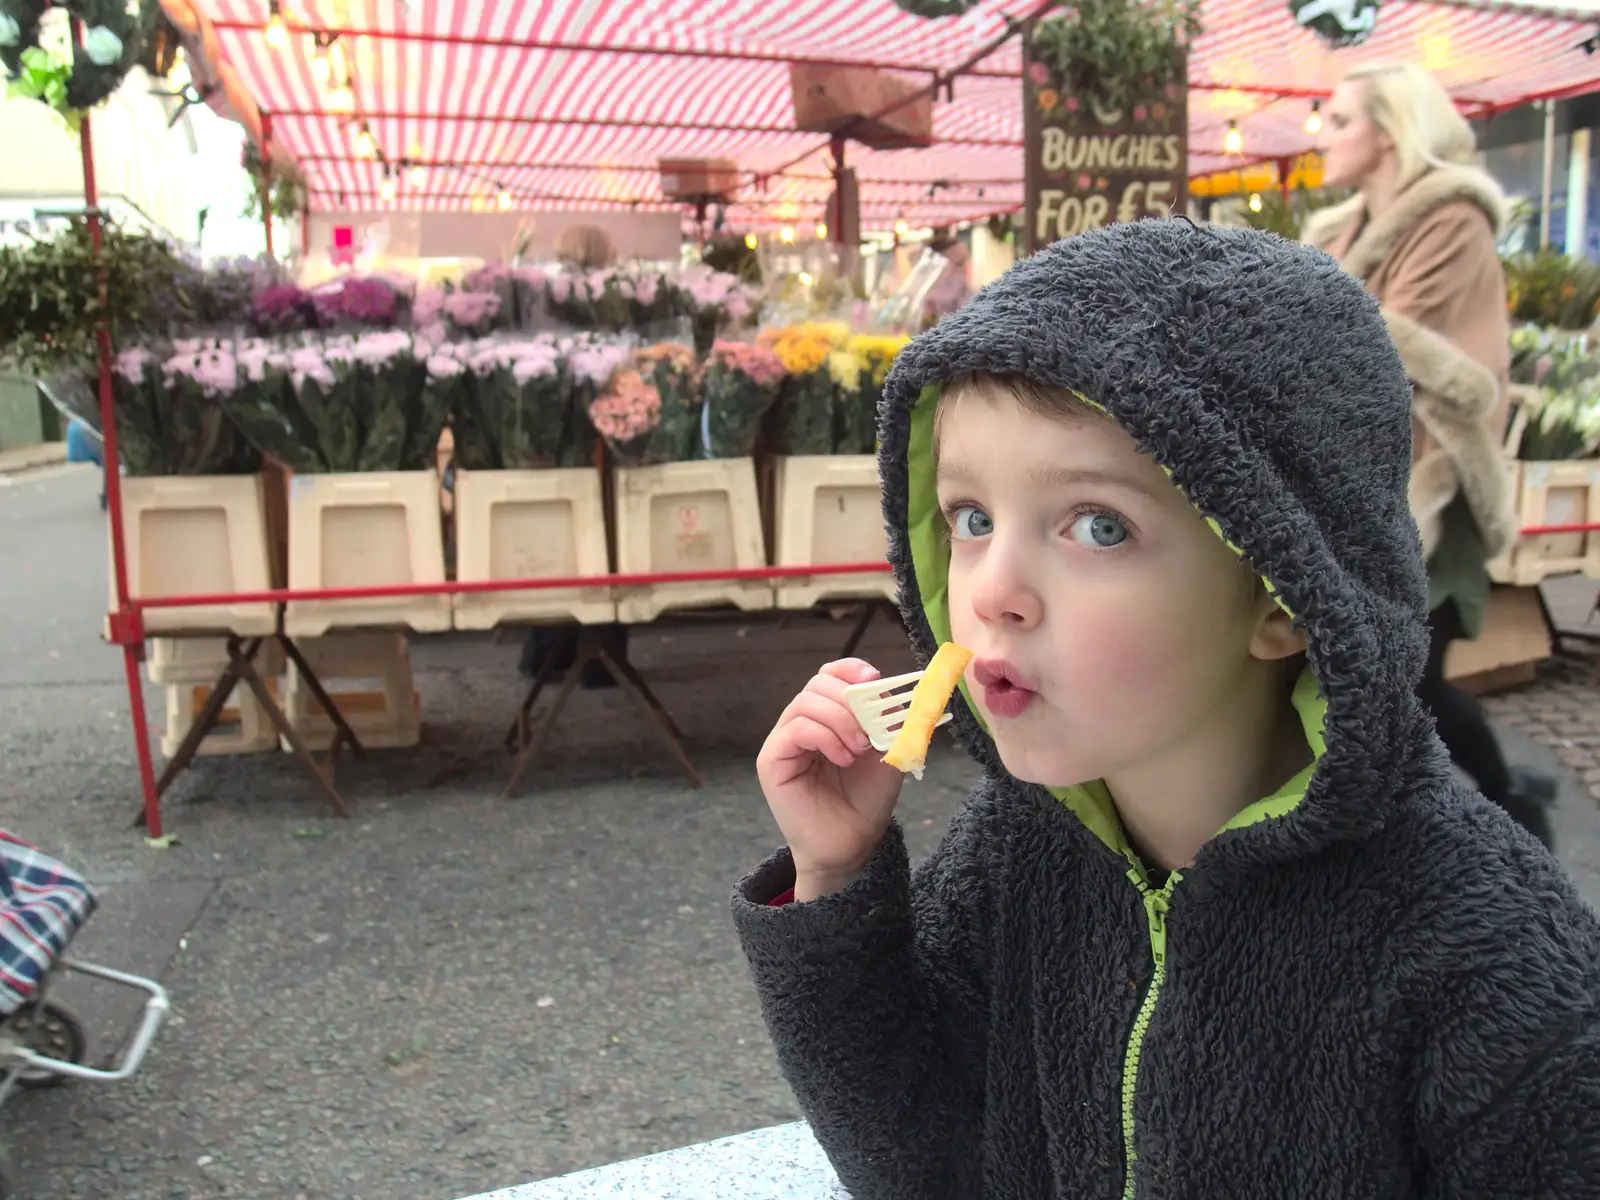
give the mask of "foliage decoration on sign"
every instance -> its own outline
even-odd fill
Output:
[[[1061,99],[1101,104],[1108,113],[1121,112],[1137,100],[1172,93],[1186,87],[1185,68],[1187,46],[1201,33],[1200,0],[1153,0],[1147,4],[1128,0],[1080,0],[1072,10],[1037,22],[1031,35],[1035,68],[1043,68],[1053,79],[1032,81]]]
[[[1332,48],[1339,48],[1358,45],[1367,39],[1375,28],[1380,0],[1289,0],[1289,7],[1298,25],[1311,30]]]
[[[8,94],[40,100],[77,128],[77,114],[96,106],[116,91],[129,71],[143,60],[147,40],[155,34],[162,18],[159,0],[71,0],[48,4],[43,0],[0,0],[0,61],[9,76]],[[47,9],[58,9],[64,18],[78,17],[85,30],[80,44],[73,44],[64,23],[44,20]]]

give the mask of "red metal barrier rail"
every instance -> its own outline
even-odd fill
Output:
[[[857,563],[747,568],[685,572],[667,572],[504,580],[378,585],[363,587],[304,589],[280,589],[139,598],[130,598],[129,604],[140,609],[175,608],[236,604],[347,600],[603,587],[624,588],[680,583],[792,579],[836,575],[888,573],[891,569],[886,562]]]

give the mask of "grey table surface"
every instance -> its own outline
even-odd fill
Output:
[[[621,1200],[849,1200],[805,1123],[790,1123],[477,1196],[467,1200],[573,1200],[580,1197],[606,1197]]]

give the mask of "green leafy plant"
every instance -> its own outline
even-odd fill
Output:
[[[1600,313],[1600,264],[1548,250],[1532,254],[1519,255],[1503,260],[1509,313],[1513,319],[1564,329],[1580,329],[1588,327]]]
[[[1034,28],[1031,41],[1034,58],[1052,70],[1055,86],[1065,94],[1096,97],[1108,110],[1123,110],[1138,99],[1185,86],[1184,50],[1201,33],[1200,0],[1079,0],[1074,12],[1040,21]]]
[[[46,0],[0,0],[0,60],[12,81],[7,93],[40,100],[77,127],[75,115],[100,103],[117,90],[132,67],[145,59],[147,41],[156,35],[162,16],[159,0],[65,0],[47,5]],[[71,47],[70,62],[48,51],[41,44],[44,14],[51,6],[82,22],[83,38]]]
[[[248,218],[260,218],[264,195],[273,217],[286,222],[296,218],[309,206],[309,192],[305,177],[295,166],[264,159],[253,139],[246,138],[240,164],[256,185],[249,193],[242,215]]]
[[[22,246],[0,247],[0,360],[12,361],[25,370],[41,374],[91,363],[96,355],[95,334],[102,320],[108,323],[114,341],[136,331],[167,326],[181,314],[185,293],[179,283],[185,266],[166,243],[149,235],[128,233],[113,222],[103,220],[103,245],[98,255],[92,248],[87,219],[79,218],[52,238],[34,240]]]

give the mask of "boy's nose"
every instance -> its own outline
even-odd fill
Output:
[[[985,623],[1027,630],[1037,625],[1042,618],[1042,599],[1005,553],[988,554],[972,593],[975,613]]]

